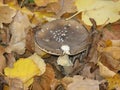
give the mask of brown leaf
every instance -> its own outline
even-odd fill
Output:
[[[120,28],[119,30],[120,26],[120,22],[116,23],[118,24],[109,24],[104,28],[103,33],[104,33],[103,37],[106,41],[106,39],[109,40],[109,39],[116,40],[120,39],[120,34],[119,36],[120,32]]]
[[[33,86],[33,89],[31,90],[50,90],[51,87],[50,87],[52,83],[52,82],[55,78],[55,74],[53,69],[51,65],[47,64],[46,70],[44,74],[42,76],[36,77],[35,78],[35,79],[32,86]]]
[[[17,53],[18,54],[23,54],[25,51],[25,46],[26,42],[25,37],[26,39],[26,34],[25,30],[29,28],[27,27],[30,27],[31,26],[29,20],[27,16],[19,11],[18,11],[15,17],[13,22],[11,23],[9,27],[10,29],[11,35],[12,35],[10,40],[9,45],[6,49],[6,52],[11,53],[12,51]]]
[[[48,12],[55,12],[56,13],[56,17],[59,18],[61,18],[59,17],[66,13],[74,13],[76,10],[76,6],[74,5],[74,1],[76,0],[59,0],[58,2],[49,4],[46,9]]]
[[[62,8],[61,9],[57,14],[57,16],[60,16],[64,14],[65,13],[72,13],[76,11],[76,7],[74,5],[74,1],[76,0],[62,0],[65,2],[62,2],[62,7],[61,5]]]
[[[3,73],[3,70],[6,66],[6,60],[4,56],[3,57],[4,51],[5,53],[4,47],[0,46],[0,73]]]
[[[71,83],[67,86],[67,90],[89,90],[87,89],[92,90],[99,90],[99,81],[95,80],[87,79],[88,78],[83,78],[83,77],[78,75],[77,77],[77,75],[73,77],[73,82]]]
[[[100,58],[100,62],[105,66],[112,71],[113,71],[117,73],[120,69],[120,61],[114,59],[110,54],[106,53],[102,53]]]
[[[0,6],[0,27],[2,27],[2,23],[8,23],[12,22],[14,15],[15,17],[16,11],[7,6]]]
[[[5,56],[7,60],[7,66],[12,68],[14,63],[16,62],[14,61],[16,61],[13,53],[6,53]]]
[[[7,89],[8,90],[26,90],[28,89],[24,89],[24,87],[23,82],[19,79],[15,78],[11,78],[5,77],[5,79],[7,82],[9,86]]]
[[[7,45],[9,41],[10,37],[10,32],[8,26],[4,26],[1,30],[0,28],[0,35],[2,43],[1,41],[1,43]]]
[[[26,47],[29,51],[33,53],[35,50],[34,38],[34,34],[32,30],[31,29],[27,32],[26,39]]]

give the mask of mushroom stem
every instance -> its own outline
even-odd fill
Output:
[[[57,64],[63,66],[73,66],[73,64],[69,58],[70,57],[66,54],[62,56],[59,56],[57,60]]]

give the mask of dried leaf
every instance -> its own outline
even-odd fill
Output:
[[[99,90],[99,82],[97,80],[93,80],[85,78],[84,78],[81,76],[74,76],[73,78],[73,82],[71,83],[67,86],[67,90],[89,90],[87,89],[92,90]]]
[[[53,69],[51,65],[47,64],[45,73],[41,76],[39,77],[35,77],[35,79],[32,86],[33,86],[33,89],[31,90],[51,90],[50,87],[51,89],[52,82],[55,78],[55,74]]]
[[[14,64],[13,68],[6,67],[4,71],[6,76],[10,78],[15,78],[19,79],[23,82],[25,87],[28,87],[33,81],[33,77],[36,75],[40,75],[44,73],[46,68],[46,66],[44,62],[37,54],[33,54],[33,55],[27,58],[22,58],[16,61]]]
[[[120,88],[120,75],[118,74],[114,75],[114,76],[110,78],[106,78],[106,79],[108,82],[108,90],[116,89],[116,88]],[[118,89],[118,90],[119,90],[120,89]]]
[[[115,59],[107,53],[102,53],[100,58],[100,62],[105,66],[112,71],[116,73],[120,70],[120,61],[119,61]]]
[[[10,8],[11,7],[5,6],[1,6],[0,4],[0,27],[4,27],[2,25],[2,23],[7,23],[7,24],[12,22],[14,15],[15,17],[16,11],[15,10]]]
[[[72,13],[76,11],[76,8],[74,4],[75,0],[62,0],[61,4],[61,8],[57,13],[57,17],[59,17],[63,15],[65,13]]]
[[[34,35],[34,34],[31,28],[27,33],[26,38],[26,49],[27,49],[31,52],[33,53],[35,50]]]
[[[6,60],[4,56],[2,55],[6,52],[5,51],[4,47],[0,46],[0,73],[3,73],[3,70],[6,66]]]
[[[120,3],[120,1],[116,2],[109,0],[105,1],[107,0],[91,0],[91,2],[87,2],[87,0],[84,1],[80,0],[76,0],[76,5],[78,9],[78,12],[82,12],[82,19],[84,23],[88,25],[92,25],[92,24],[89,19],[90,18],[92,18],[96,21],[97,25],[108,24],[108,23],[112,23],[120,19],[120,14],[119,16],[120,7],[119,9]]]
[[[83,11],[91,9],[91,7],[95,4],[97,0],[89,0],[89,3],[88,0],[83,0],[85,1],[81,0],[76,0],[75,3],[76,6],[78,11],[81,12],[79,11]]]
[[[16,60],[15,61],[15,57],[13,53],[7,53],[9,54],[5,54],[5,56],[7,60],[7,66],[9,67],[13,67],[13,63],[14,64]]]
[[[9,86],[5,85],[3,90],[24,90],[25,89],[23,83],[20,79],[14,78],[8,78],[6,77],[5,79],[7,82]],[[26,90],[27,90],[27,89],[26,88]]]
[[[6,53],[7,51],[9,53],[13,51],[19,54],[23,54],[25,51],[26,39],[25,41],[26,35],[26,28],[27,30],[29,26],[30,28],[30,23],[28,17],[24,14],[23,14],[19,11],[18,11],[15,17],[13,22],[11,23],[9,29],[10,27],[10,31],[12,35],[10,40],[9,45],[6,49]]]
[[[35,2],[37,6],[46,6],[47,4],[57,2],[59,0],[34,0],[34,2]]]
[[[101,76],[106,77],[113,77],[116,73],[112,71],[107,67],[105,66],[100,62],[98,62],[100,73]]]
[[[112,46],[120,47],[120,40],[111,40],[112,44]]]
[[[103,49],[104,50],[102,51],[107,53],[117,60],[120,60],[120,47],[107,47]]]

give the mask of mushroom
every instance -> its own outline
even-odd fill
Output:
[[[57,63],[60,64],[61,61],[62,63],[64,58],[67,61],[64,61],[70,64],[62,64],[60,65],[64,66],[68,65],[66,66],[72,65],[70,61],[69,59],[68,61],[68,55],[75,55],[82,52],[86,50],[86,49],[90,44],[91,43],[90,39],[90,37],[91,39],[90,34],[86,28],[81,24],[77,21],[73,19],[68,20],[60,19],[56,19],[58,20],[54,20],[45,24],[41,27],[41,30],[36,31],[35,36],[35,42],[41,50],[42,50],[50,54],[57,55],[59,56]]]

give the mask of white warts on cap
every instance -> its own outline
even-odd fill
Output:
[[[63,52],[63,54],[70,54],[70,47],[67,45],[62,45],[61,48]]]

